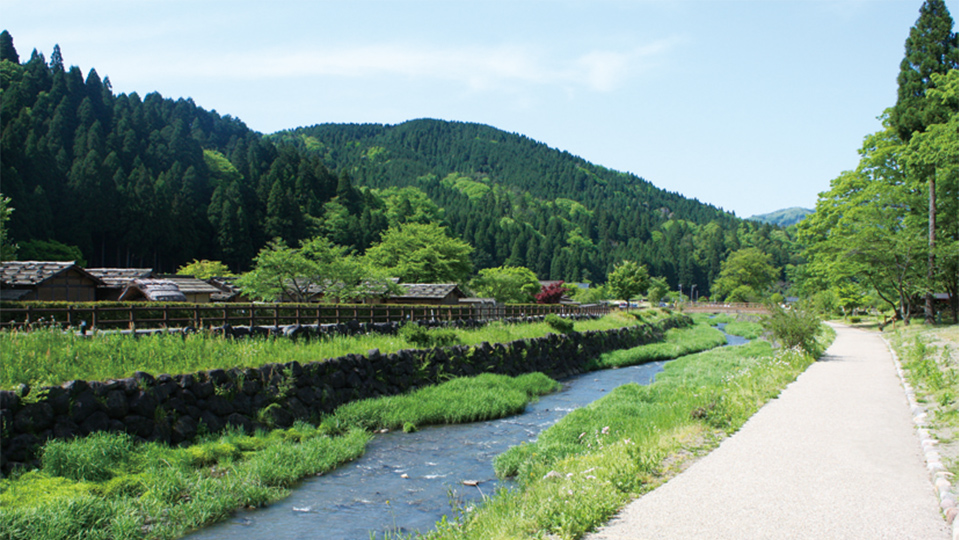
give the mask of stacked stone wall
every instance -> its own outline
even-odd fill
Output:
[[[137,373],[126,379],[103,381],[71,381],[61,386],[0,392],[0,418],[2,422],[0,468],[5,475],[15,466],[36,466],[37,450],[50,438],[68,439],[101,431],[127,432],[139,440],[186,445],[202,432],[217,432],[230,425],[249,431],[259,428],[287,427],[297,420],[315,420],[352,400],[399,394],[449,379],[489,372],[514,376],[531,372],[542,372],[554,378],[564,378],[588,370],[591,360],[606,352],[659,341],[668,328],[689,324],[688,317],[679,316],[651,325],[561,335],[556,334],[504,343],[402,350],[384,355],[378,350],[310,363],[268,364],[258,368],[219,369],[180,375]]]

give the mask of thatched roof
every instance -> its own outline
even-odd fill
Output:
[[[168,302],[186,302],[187,298],[174,282],[163,279],[135,279],[127,285],[119,299],[122,301],[127,300],[136,300],[142,297],[149,301]]]

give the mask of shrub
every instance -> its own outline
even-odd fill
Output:
[[[459,337],[455,330],[449,329],[430,329],[419,324],[415,323],[407,323],[401,327],[399,333],[406,341],[419,347],[433,347],[454,345],[459,343]]]
[[[564,334],[568,334],[574,332],[574,322],[563,318],[555,314],[549,314],[545,316],[545,321],[550,327],[559,332]]]
[[[782,347],[789,348],[798,347],[808,354],[816,357],[822,352],[817,342],[817,337],[821,330],[821,320],[814,312],[803,307],[784,308],[776,304],[767,305],[770,314],[761,319],[761,323],[765,329],[773,334],[774,338]]]

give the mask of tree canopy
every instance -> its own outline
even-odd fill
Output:
[[[382,268],[388,273],[406,283],[465,283],[472,272],[472,263],[470,258],[473,248],[466,242],[449,236],[446,228],[434,223],[407,223],[396,227],[392,227],[383,233],[381,242],[367,250],[365,258],[369,264]]]
[[[712,287],[712,294],[718,298],[725,298],[729,301],[754,301],[759,300],[768,287],[774,283],[779,276],[779,272],[772,263],[772,256],[756,248],[745,248],[732,253],[721,265],[720,275]]]
[[[470,282],[470,287],[479,297],[491,297],[502,303],[533,303],[536,295],[542,289],[536,275],[529,268],[504,266],[503,267],[491,268],[480,270],[479,275]]]
[[[615,298],[628,301],[633,299],[647,292],[649,285],[650,277],[646,267],[633,261],[624,261],[618,265],[614,269],[608,276],[608,289]]]

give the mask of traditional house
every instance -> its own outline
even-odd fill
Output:
[[[466,298],[466,296],[456,283],[448,284],[400,284],[400,287],[405,288],[405,293],[388,296],[385,303],[396,304],[435,305],[457,305],[462,298]]]
[[[186,298],[188,302],[195,303],[210,303],[212,295],[221,293],[220,289],[204,281],[189,275],[174,275],[159,275],[161,279],[171,282],[176,285],[179,290]]]
[[[119,298],[120,301],[142,301],[165,302],[187,302],[187,298],[180,290],[177,285],[170,281],[165,279],[133,279],[124,289]]]
[[[134,279],[151,279],[155,277],[152,269],[146,268],[87,268],[87,272],[101,280],[103,284],[98,288],[97,295],[97,300],[104,301],[117,301],[124,290]]]
[[[235,283],[235,277],[214,277],[204,280],[209,284],[221,292],[211,294],[210,298],[211,302],[217,303],[234,302],[251,302],[248,298],[244,296],[242,290]]]
[[[34,261],[7,261],[0,263],[0,300],[22,300],[89,302],[97,300],[97,289],[103,282],[72,262]]]

